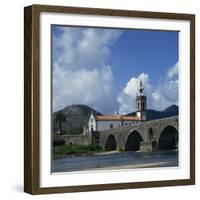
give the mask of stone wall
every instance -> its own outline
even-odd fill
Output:
[[[86,135],[80,134],[82,135],[54,135],[54,140],[64,140],[66,145],[75,145],[73,144],[80,145],[86,145],[91,144],[91,137],[90,135]]]

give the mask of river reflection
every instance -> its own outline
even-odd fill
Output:
[[[167,167],[178,166],[178,151],[162,151],[158,152],[122,152],[106,154],[89,156],[75,156],[58,159],[52,161],[52,172],[67,172],[74,171],[93,170],[104,169],[102,170],[111,169],[127,169],[142,168],[163,167]]]

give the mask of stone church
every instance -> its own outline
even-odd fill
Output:
[[[90,132],[97,131],[102,131],[118,127],[129,126],[133,125],[133,124],[141,122],[146,120],[147,99],[144,90],[144,88],[141,81],[140,82],[140,86],[138,90],[139,91],[136,97],[136,106],[137,110],[136,112],[136,116],[129,116],[117,114],[111,115],[94,115],[94,113],[91,113],[88,124],[88,127]]]

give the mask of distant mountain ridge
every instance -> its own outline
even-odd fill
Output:
[[[162,118],[174,116],[178,115],[179,109],[177,105],[172,105],[168,107],[162,111],[158,111],[151,109],[147,109],[147,120],[153,120]],[[136,115],[136,112],[132,112],[132,113],[127,114],[127,116]]]
[[[103,114],[99,112],[86,105],[79,104],[77,105],[73,105],[65,107],[65,108],[53,113],[53,129],[55,133],[58,129],[58,123],[55,119],[56,113],[63,113],[67,121],[63,122],[63,130],[65,130],[65,134],[71,134],[73,129],[75,134],[75,132],[74,130],[81,130],[84,126],[87,127],[88,125],[88,121],[91,113],[93,113],[97,115],[101,115]],[[152,109],[148,109],[147,112],[147,120],[152,120],[157,119],[174,116],[178,115],[178,106],[176,105],[172,105],[161,111],[157,111]],[[132,112],[128,114],[127,115],[127,116],[134,115],[136,115],[136,112]]]
[[[169,112],[178,113],[178,106],[176,105],[172,105],[163,110],[163,112]]]

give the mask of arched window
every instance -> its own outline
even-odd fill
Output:
[[[110,124],[110,129],[112,129],[113,128],[113,124]]]
[[[140,105],[138,101],[138,110],[140,110]]]

